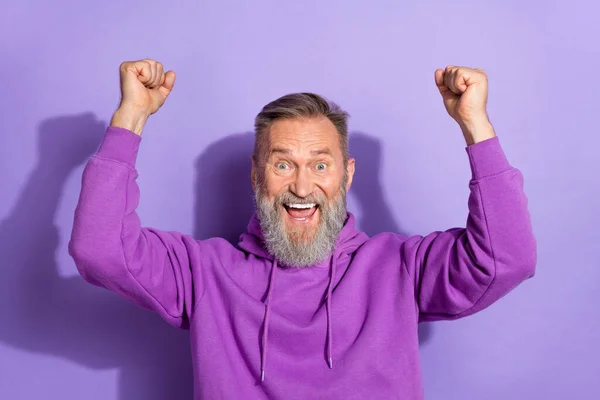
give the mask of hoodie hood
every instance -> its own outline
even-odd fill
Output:
[[[248,231],[241,235],[238,245],[241,249],[258,257],[266,259],[271,261],[271,268],[265,305],[265,313],[263,323],[264,328],[262,333],[260,354],[261,366],[260,374],[261,382],[265,380],[266,359],[268,347],[268,339],[272,300],[278,266],[278,261],[266,248],[259,220],[255,211],[248,225]],[[369,239],[367,235],[356,228],[354,215],[347,212],[347,218],[342,229],[339,234],[333,253],[324,263],[329,266],[329,282],[325,295],[327,318],[327,330],[326,343],[327,363],[329,368],[333,368],[333,328],[333,318],[331,310],[331,301],[333,286],[335,279],[337,262],[341,256],[350,254]]]

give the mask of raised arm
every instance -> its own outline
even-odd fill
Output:
[[[414,236],[403,243],[401,249],[407,270],[414,279],[416,297],[421,321],[461,318],[483,309],[506,294],[520,283],[534,275],[536,262],[536,245],[523,187],[523,176],[518,170],[510,166],[486,114],[487,78],[482,70],[450,66],[443,70],[436,70],[435,79],[449,115],[457,121],[465,137],[472,174],[470,183],[469,212],[465,228],[457,228],[424,236]]]
[[[187,329],[197,295],[201,290],[201,278],[193,274],[190,260],[198,250],[198,244],[193,238],[177,233],[142,227],[136,211],[139,200],[139,188],[136,182],[137,174],[135,163],[143,128],[147,118],[161,107],[174,85],[175,76],[173,72],[164,73],[161,64],[150,60],[123,63],[120,67],[122,97],[120,106],[114,115],[99,149],[91,158],[84,169],[81,192],[76,210],[69,250],[82,277],[87,281],[115,292],[140,306],[157,312],[172,325]]]

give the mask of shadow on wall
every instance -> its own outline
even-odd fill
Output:
[[[0,223],[0,253],[2,257],[2,278],[0,282],[0,319],[9,323],[0,324],[0,341],[18,348],[64,358],[93,369],[119,368],[119,400],[134,399],[162,400],[167,398],[192,399],[192,378],[189,342],[187,332],[172,328],[155,315],[123,300],[116,295],[86,283],[79,276],[64,278],[59,275],[55,255],[59,241],[57,229],[53,222],[65,182],[73,169],[85,162],[96,150],[105,132],[105,123],[97,120],[92,113],[82,115],[58,117],[43,121],[39,127],[38,142],[39,160],[8,217]]]
[[[90,113],[80,115],[58,117],[43,121],[39,126],[38,139],[39,161],[7,218],[0,223],[0,252],[3,256],[0,286],[0,319],[11,323],[0,324],[0,341],[18,348],[64,358],[93,369],[119,368],[119,400],[142,398],[149,400],[172,398],[192,398],[193,388],[190,349],[187,332],[174,329],[161,320],[158,316],[129,303],[109,292],[86,283],[79,276],[62,278],[55,257],[59,241],[57,229],[53,222],[65,182],[74,169],[84,163],[96,150],[104,134],[106,125]],[[250,132],[228,136],[215,142],[206,149],[196,162],[196,195],[194,236],[200,239],[219,236],[235,243],[246,227],[253,210],[253,198],[250,180],[250,157],[253,146],[253,136]],[[370,235],[383,231],[401,232],[385,202],[379,178],[381,143],[362,132],[350,135],[350,149],[357,162],[357,171],[350,195],[355,196],[363,212],[358,225]],[[419,335],[422,344],[430,337],[429,325],[421,324]]]
[[[207,239],[211,237],[222,237],[234,244],[238,242],[239,237],[246,229],[254,209],[254,200],[251,182],[251,157],[253,150],[253,133],[240,133],[227,136],[210,144],[196,160],[195,205],[195,218],[194,237],[198,239]]]

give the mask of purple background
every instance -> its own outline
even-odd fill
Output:
[[[351,151],[357,159],[357,175],[348,204],[368,234],[388,229],[414,235],[465,224],[469,171],[461,132],[446,114],[432,77],[435,69],[450,64],[485,68],[490,78],[489,113],[511,163],[523,171],[539,248],[537,276],[488,309],[464,320],[421,326],[424,385],[427,399],[599,399],[600,353],[600,240],[598,128],[600,81],[600,11],[594,1],[381,1],[139,1],[10,1],[2,2],[0,122],[0,399],[140,399],[191,398],[191,372],[187,333],[169,327],[157,317],[81,280],[66,250],[84,162],[95,151],[118,100],[118,66],[121,61],[148,57],[158,59],[178,73],[176,88],[165,106],[147,125],[138,164],[142,197],[139,212],[145,225],[194,234],[201,238],[218,235],[234,240],[245,226],[251,210],[249,175],[252,121],[262,104],[291,91],[316,91],[338,102],[351,113]]]

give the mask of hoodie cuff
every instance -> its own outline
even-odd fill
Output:
[[[124,163],[130,167],[134,168],[141,139],[142,137],[124,128],[109,126],[106,131],[105,135],[96,155],[100,156],[100,157],[117,161]]]
[[[472,175],[472,179],[477,180],[504,172],[512,168],[511,167],[501,146],[497,136],[469,146],[466,149],[469,158]]]

